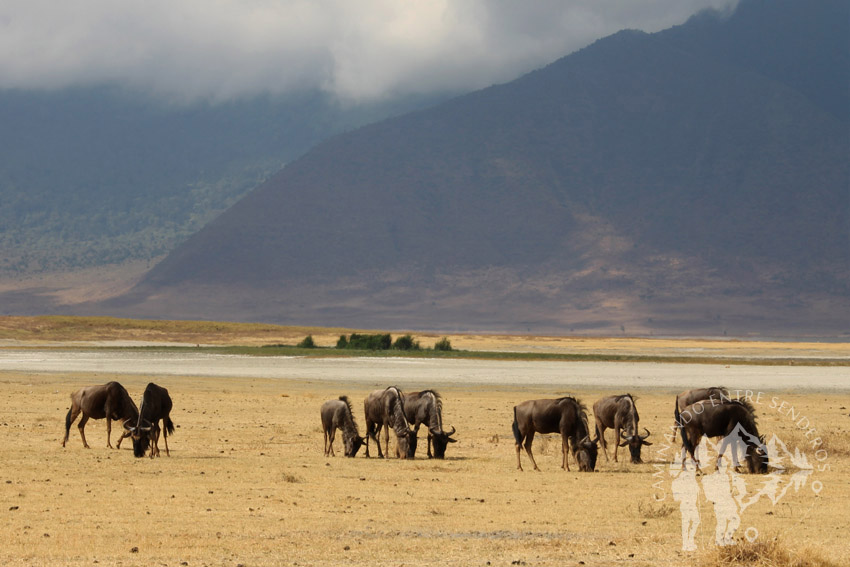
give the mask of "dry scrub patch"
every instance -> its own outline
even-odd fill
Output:
[[[819,552],[808,548],[797,551],[787,550],[775,537],[752,542],[742,541],[734,545],[716,548],[705,555],[700,567],[838,567],[840,564],[821,556]]]
[[[478,387],[442,387],[445,423],[456,427],[460,442],[449,447],[446,461],[424,459],[424,446],[415,461],[365,459],[362,452],[354,459],[323,457],[319,410],[322,401],[344,394],[350,396],[362,431],[362,400],[379,384],[219,378],[160,377],[155,381],[168,388],[174,400],[173,420],[179,427],[169,442],[172,457],[135,459],[129,446],[107,450],[103,421],[90,421],[86,433],[92,449],[84,449],[74,426],[66,449],[60,446],[70,392],[80,386],[119,379],[137,400],[149,379],[143,376],[73,375],[2,373],[0,383],[7,401],[0,422],[0,509],[1,565],[224,565],[454,565],[679,565],[696,563],[702,555],[682,553],[678,505],[669,497],[660,503],[653,499],[654,472],[667,466],[651,450],[644,465],[608,462],[600,454],[599,473],[559,471],[559,443],[550,437],[534,441],[541,472],[518,472],[511,429],[512,407],[521,400],[566,394],[546,388]],[[785,550],[810,547],[844,565],[850,562],[846,539],[850,487],[842,473],[850,461],[845,451],[829,456],[830,470],[818,475],[825,488],[819,497],[791,492],[776,506],[759,503],[745,517],[765,533],[778,534]],[[787,396],[815,424],[825,429],[849,426],[842,395]],[[642,419],[660,448],[662,433],[672,421],[672,392],[635,391]],[[698,544],[710,549],[714,529],[712,508],[704,503]],[[763,411],[760,429],[795,433],[785,416]],[[611,390],[572,391],[589,405]]]

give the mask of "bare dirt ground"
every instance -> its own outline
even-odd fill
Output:
[[[0,371],[4,402],[0,422],[0,515],[0,565],[246,566],[259,565],[712,565],[715,518],[711,502],[701,498],[697,552],[682,552],[680,509],[672,494],[670,461],[676,449],[663,438],[672,422],[673,395],[681,385],[648,382],[627,388],[638,396],[641,424],[653,432],[643,466],[601,460],[595,474],[559,471],[560,442],[550,435],[536,438],[534,449],[543,472],[517,471],[511,424],[513,406],[522,400],[563,395],[566,383],[464,380],[465,376],[484,376],[473,361],[461,374],[450,366],[419,374],[414,364],[369,373],[369,363],[353,359],[283,377],[133,373],[97,368],[73,372],[8,368]],[[846,541],[850,487],[845,472],[850,462],[850,410],[846,391],[798,390],[791,386],[754,391],[761,433],[778,436],[790,449],[804,453],[815,468],[803,486],[791,488],[774,504],[765,496],[743,513],[739,533],[777,540],[797,558],[828,557],[837,565],[850,564]],[[362,401],[370,390],[388,385],[391,373],[408,389],[436,385],[444,397],[444,422],[456,426],[459,442],[450,447],[445,461],[427,460],[421,452],[413,462],[390,459],[324,458],[318,408],[324,400],[349,395],[362,431]],[[121,381],[136,400],[151,379],[168,388],[176,404],[172,416],[179,427],[169,442],[171,457],[135,459],[126,443],[120,450],[107,449],[104,421],[90,421],[86,430],[91,449],[84,449],[74,426],[66,449],[60,446],[71,390],[113,379]],[[623,391],[592,380],[613,372],[603,363],[585,363],[587,381],[569,382],[569,391],[590,405],[600,396]],[[729,388],[746,382],[749,367],[715,365]],[[675,375],[662,364],[642,365],[642,376]],[[744,476],[749,491],[762,486],[767,477]],[[834,368],[809,368],[814,373],[834,373]],[[787,485],[791,474],[775,477]]]
[[[662,388],[677,390],[711,384],[754,390],[789,391],[850,391],[850,369],[846,366],[698,364],[686,363],[523,361],[474,360],[431,358],[391,358],[371,357],[337,358],[282,356],[218,355],[184,349],[175,351],[90,349],[0,349],[0,370],[51,372],[103,372],[113,374],[129,374],[292,379],[310,381],[342,380],[352,382],[419,387],[452,385],[551,386],[567,392],[595,387],[637,389]]]

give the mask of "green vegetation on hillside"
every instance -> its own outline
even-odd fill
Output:
[[[115,88],[71,88],[53,91],[0,90],[0,273],[0,277],[14,277],[160,258],[295,158],[328,136],[428,103],[427,99],[412,98],[367,106],[342,107],[321,93],[309,92],[282,98],[262,97],[214,105],[204,102],[178,105]]]

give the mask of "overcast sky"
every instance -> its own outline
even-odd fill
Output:
[[[148,0],[3,0],[0,4],[0,88],[54,88],[108,83],[133,87],[181,100],[200,98],[217,100],[317,87],[337,95],[341,100],[362,101],[389,95],[478,88],[510,80],[621,29],[630,28],[652,32],[682,23],[691,15],[704,8],[728,9],[735,0]]]

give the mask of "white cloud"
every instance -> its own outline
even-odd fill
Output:
[[[366,100],[392,93],[420,93],[446,89],[470,89],[506,81],[626,27],[654,32],[682,22],[702,8],[726,8],[736,0],[542,0],[522,3],[509,0],[71,0],[5,0],[0,6],[0,88],[49,88],[106,83],[125,85],[180,99],[206,98],[220,100],[263,93],[276,93],[320,87],[346,100]]]

